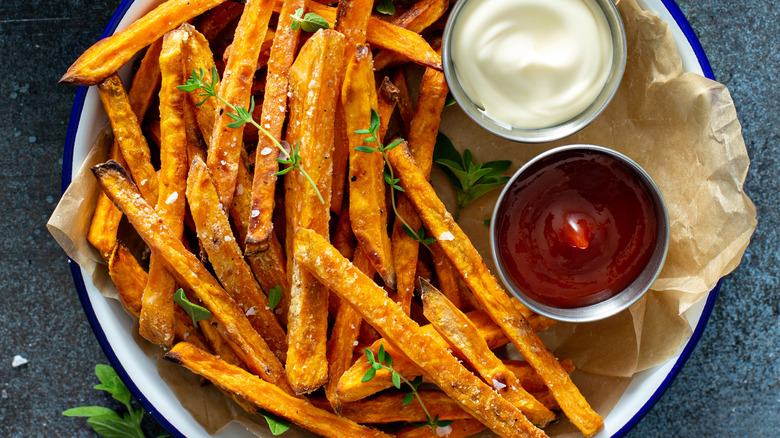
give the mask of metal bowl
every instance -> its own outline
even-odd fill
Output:
[[[584,128],[601,113],[611,100],[617,90],[624,73],[627,55],[625,30],[619,12],[611,0],[583,0],[595,5],[603,13],[609,27],[612,41],[613,52],[609,75],[604,86],[593,102],[580,113],[568,120],[553,126],[529,129],[517,127],[495,120],[484,113],[483,109],[470,98],[459,81],[452,55],[453,32],[456,22],[468,0],[457,0],[448,19],[443,35],[442,44],[442,59],[443,69],[451,93],[459,105],[469,117],[482,127],[494,134],[513,141],[529,143],[539,143],[557,140],[572,134]]]
[[[524,304],[537,313],[560,321],[581,322],[600,320],[621,312],[640,299],[656,279],[664,264],[669,243],[669,219],[664,200],[658,188],[646,171],[628,157],[614,150],[594,145],[568,145],[552,149],[535,157],[519,169],[504,187],[496,203],[491,220],[490,235],[492,255],[499,274],[506,287]],[[553,158],[564,153],[568,155],[573,151],[596,152],[612,158],[626,167],[643,183],[656,212],[656,243],[648,263],[632,283],[612,297],[598,303],[581,307],[562,308],[546,305],[532,298],[517,286],[506,272],[506,268],[498,249],[498,241],[504,237],[497,233],[498,214],[504,207],[505,199],[515,184],[520,182],[527,174],[527,170],[540,160]]]

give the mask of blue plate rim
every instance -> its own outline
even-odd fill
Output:
[[[89,298],[80,267],[72,259],[68,259],[71,272],[80,301],[90,326],[97,340],[109,362],[130,391],[148,413],[174,437],[186,438],[145,396],[130,377],[118,358],[101,327]],[[697,325],[673,367],[645,404],[612,437],[621,437],[625,435],[642,420],[668,389],[692,354],[702,335],[713,310],[722,285],[722,279],[709,294]],[[61,191],[64,195],[71,181],[72,165],[76,136],[87,93],[88,87],[80,86],[77,91],[67,129],[62,168]],[[688,41],[701,67],[705,77],[715,80],[714,74],[705,52],[695,32],[674,0],[661,0],[662,4],[668,10]],[[135,0],[123,0],[102,33],[101,39],[114,33],[120,22]]]

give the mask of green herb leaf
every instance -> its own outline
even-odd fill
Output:
[[[422,376],[421,375],[416,377],[415,378],[410,384],[411,387],[416,390],[421,384],[422,384],[423,380]]]
[[[72,408],[62,412],[63,415],[71,417],[108,417],[120,419],[119,415],[111,409],[103,407],[97,406],[89,406],[83,407]]]
[[[385,362],[384,360],[385,364],[389,367],[392,367],[393,360],[390,354],[388,353],[386,353]]]
[[[398,389],[402,388],[401,387],[400,376],[397,372],[393,371],[392,376],[392,381],[394,386]]]
[[[293,18],[290,24],[290,26],[293,31],[297,31],[300,29],[301,25],[301,21],[303,14],[304,9],[303,8],[299,8],[291,16]]]
[[[511,161],[503,160],[480,163],[475,162],[473,155],[467,148],[462,155],[457,151],[452,143],[445,135],[440,132],[437,137],[437,141],[434,151],[434,161],[450,181],[455,191],[458,204],[453,218],[457,221],[464,208],[483,195],[492,190],[503,186],[510,178],[502,176],[511,166]]]
[[[266,411],[259,410],[258,413],[263,416],[266,420],[268,424],[270,430],[273,435],[276,436],[280,435],[288,430],[291,426],[291,422],[283,418],[277,416]]]
[[[99,364],[95,368],[96,375],[101,382],[94,388],[108,392],[117,400],[123,403],[127,407],[127,412],[121,416],[116,412],[108,408],[96,406],[79,407],[66,410],[63,415],[71,417],[86,417],[89,426],[102,437],[115,438],[144,438],[141,428],[141,424],[145,411],[133,409],[130,403],[130,393],[111,366]]]
[[[269,290],[268,296],[269,308],[272,310],[274,310],[281,300],[283,291],[280,285],[277,285]]]
[[[374,363],[375,361],[375,357],[373,352],[368,348],[366,348],[365,351],[366,356],[368,360],[368,363]]]
[[[377,361],[381,363],[382,362],[384,362],[385,356],[385,352],[383,344],[380,344],[377,355]]]
[[[130,404],[131,394],[113,368],[107,365],[99,364],[95,368],[95,372],[101,383],[94,386],[94,389],[102,390],[111,394],[113,398],[119,401],[129,408]]]
[[[444,106],[446,107],[451,106],[456,104],[456,101],[450,91],[448,94],[445,100],[445,102]]]
[[[301,29],[306,32],[315,32],[320,29],[329,29],[329,24],[326,19],[316,13],[310,12],[302,16],[303,12],[303,8],[299,8],[292,16],[293,19],[290,25],[292,30],[295,31]]]
[[[415,240],[419,239],[418,238],[417,233],[410,228],[405,224],[404,224],[402,228],[409,237]]]
[[[370,153],[377,151],[375,148],[367,146],[359,146],[355,147],[355,150],[359,152]]]
[[[211,312],[205,308],[199,305],[193,303],[188,300],[182,288],[179,288],[174,295],[174,301],[185,310],[185,311],[191,318],[196,326],[198,321],[210,319],[212,316]]]
[[[396,9],[394,5],[391,0],[380,0],[376,7],[377,12],[387,15],[393,15],[396,13]]]
[[[439,420],[435,425],[435,427],[446,427],[452,424],[453,422],[453,420]]]
[[[135,438],[144,436],[142,432],[134,425],[129,423],[122,419],[102,417],[92,417],[87,420],[87,424],[98,434],[104,438]]]
[[[411,403],[414,399],[414,393],[407,393],[404,397],[402,404],[402,408],[404,406],[406,406]]]
[[[397,139],[395,140],[385,147],[385,151],[390,150],[396,147],[404,141],[403,139]]]
[[[491,225],[491,218],[489,218],[484,220],[483,221],[483,225],[487,227],[490,227]]]
[[[376,373],[376,369],[372,367],[366,371],[366,372],[362,378],[362,382],[364,383],[369,381],[373,379]]]
[[[370,125],[370,129],[372,133],[376,133],[378,130],[380,126],[380,118],[376,110],[372,108],[371,110]]]

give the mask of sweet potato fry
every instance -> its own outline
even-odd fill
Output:
[[[362,382],[361,379],[370,366],[364,361],[359,361],[343,374],[338,386],[338,395],[343,401],[348,402],[356,401],[393,386],[390,372],[386,370],[378,370],[374,378],[368,382]],[[509,340],[484,311],[472,311],[466,314],[481,336],[487,342],[491,350],[507,344]],[[384,340],[380,339],[372,344],[370,348],[376,355],[381,344],[385,344],[385,349],[394,357],[393,365],[397,372],[410,380],[422,374],[421,370],[409,360],[401,355],[396,355],[396,350]],[[438,335],[434,337],[441,347],[450,348],[448,343]],[[435,329],[430,325],[422,326],[422,330],[430,334],[435,334]],[[546,318],[537,320],[542,323],[542,328],[546,328],[545,322],[550,320]],[[537,321],[535,318],[529,318],[532,323]]]
[[[413,203],[430,234],[437,237],[437,241],[488,314],[503,330],[523,356],[543,378],[563,410],[572,422],[587,436],[591,436],[603,427],[603,420],[590,406],[547,348],[512,302],[506,293],[488,270],[480,256],[466,235],[453,219],[439,199],[423,174],[417,167],[405,145],[400,145],[388,152],[389,159],[409,199]]]
[[[399,89],[392,83],[388,77],[384,77],[377,91],[377,99],[378,103],[377,112],[380,117],[380,128],[378,131],[380,141],[384,141],[388,128],[389,122],[398,100]]]
[[[332,212],[337,215],[343,214],[344,196],[347,185],[347,178],[349,151],[349,139],[347,135],[343,106],[341,100],[339,99],[337,110],[335,125],[334,153],[333,158],[333,188],[330,207]]]
[[[158,182],[156,172],[151,162],[151,154],[147,143],[143,135],[137,118],[132,109],[126,92],[119,76],[115,74],[109,77],[98,86],[101,100],[111,123],[115,138],[119,143],[120,149],[130,172],[136,182],[143,197],[152,205],[156,205],[158,194]]]
[[[437,20],[446,12],[449,6],[449,0],[420,0],[412,5],[408,10],[393,18],[390,22],[394,25],[410,30],[417,33],[420,33]],[[378,71],[388,66],[407,61],[401,56],[389,51],[380,51],[375,58],[374,68]]]
[[[105,194],[101,191],[99,195],[87,234],[87,241],[95,247],[101,254],[105,260],[109,260],[112,251],[117,241],[117,232],[122,216],[121,212]],[[109,155],[109,160],[115,160],[125,167],[126,165],[120,151],[118,142],[114,140]]]
[[[258,408],[287,419],[310,431],[323,436],[336,438],[347,437],[381,437],[390,438],[391,435],[369,428],[315,407],[307,400],[290,396],[276,386],[268,383],[201,350],[185,342],[178,344],[164,357],[209,380],[219,388],[249,402]]]
[[[287,141],[292,145],[299,145],[299,152],[302,160],[300,165],[310,176],[323,199],[330,199],[332,180],[332,157],[334,132],[334,121],[339,72],[343,64],[344,36],[332,30],[320,30],[305,43],[290,71],[290,119],[287,131]],[[326,354],[328,315],[328,290],[291,258],[291,267],[287,274],[291,276],[290,295],[291,299],[288,314],[288,337],[289,347],[286,367],[290,383],[298,393],[308,393],[317,389],[328,380],[328,364]],[[306,180],[300,171],[287,172],[285,179],[287,220],[293,230],[288,239],[304,228],[313,230],[323,236],[329,237],[329,204],[321,201],[311,184]]]
[[[442,336],[469,362],[484,380],[490,384],[505,398],[520,409],[530,421],[539,427],[543,427],[555,420],[555,415],[543,405],[532,397],[521,385],[520,380],[497,358],[476,328],[461,311],[440,292],[427,282],[421,279],[421,289],[425,316]]]
[[[446,438],[465,438],[473,435],[485,429],[485,426],[475,419],[467,419],[465,420],[456,420],[444,430]],[[440,438],[438,433],[427,427],[423,427],[409,426],[396,433],[396,438]]]
[[[221,97],[227,102],[236,107],[249,108],[251,96],[251,87],[261,46],[258,42],[262,40],[266,33],[274,4],[274,0],[247,0],[243,13],[236,29],[231,51],[219,89]],[[227,126],[236,121],[228,115],[232,112],[225,103],[217,104],[217,114],[207,156],[207,163],[224,209],[228,209],[235,191],[240,152],[243,146],[243,125],[234,129]]]
[[[182,23],[220,4],[226,0],[171,0],[163,3],[132,24],[128,28],[98,42],[84,52],[74,63],[60,80],[61,83],[81,85],[94,85],[104,80],[114,73],[130,59],[136,52],[152,43],[169,31],[177,27]]]
[[[457,271],[450,262],[439,246],[434,244],[430,246],[431,250],[431,254],[440,292],[458,309],[463,309],[464,304],[459,284],[459,276]]]
[[[164,38],[161,37],[149,46],[140,63],[136,72],[133,77],[132,83],[128,95],[130,105],[140,124],[144,121],[146,113],[151,104],[157,90],[160,86],[161,82],[161,74],[159,60]]]
[[[143,291],[148,279],[148,275],[140,265],[127,247],[122,243],[117,241],[110,254],[108,261],[109,274],[115,284],[120,300],[129,313],[138,317],[141,311]]]
[[[404,123],[405,131],[408,135],[411,130],[411,122],[414,116],[414,106],[409,92],[406,74],[403,68],[396,68],[392,80],[394,84],[399,90],[398,102],[397,104],[400,115]]]
[[[345,35],[346,42],[345,53],[345,58],[348,60],[352,58],[357,46],[365,43],[369,20],[371,16],[371,12],[373,8],[373,0],[340,0],[338,4],[334,26],[334,30],[338,31]]]
[[[406,406],[402,406],[405,394],[398,392],[383,394],[373,398],[344,404],[340,415],[362,424],[375,424],[397,422],[427,422],[426,415],[420,404],[416,399]],[[462,409],[459,404],[441,391],[420,391],[419,393],[425,405],[429,410],[431,416],[438,416],[440,420],[473,419],[471,415]],[[312,399],[313,404],[322,409],[329,409],[328,405],[320,399]]]
[[[274,312],[270,310],[267,297],[257,283],[248,264],[244,261],[241,251],[233,235],[227,215],[219,207],[219,200],[205,164],[197,157],[192,163],[187,178],[187,198],[201,245],[205,250],[219,280],[227,292],[244,312],[252,326],[262,337],[280,361],[286,360],[286,335],[276,318]]]
[[[245,252],[245,257],[261,287],[266,291],[278,286],[282,288],[282,298],[274,310],[281,322],[286,326],[290,298],[289,284],[286,272],[286,260],[284,252],[275,232],[272,232],[269,246],[265,251],[249,253]],[[237,230],[239,242],[244,243],[249,225],[252,196],[250,189],[252,185],[252,177],[249,167],[249,159],[242,150],[242,156],[237,177],[237,188],[231,205],[230,214]]]
[[[547,435],[531,424],[518,409],[501,397],[483,382],[467,370],[444,348],[436,341],[435,337],[423,330],[403,312],[398,305],[389,300],[386,292],[342,256],[323,238],[313,231],[301,229],[296,235],[294,252],[296,260],[344,300],[350,302],[362,317],[397,348],[400,352],[420,367],[426,375],[468,412],[501,436],[524,436],[543,437]]]
[[[338,382],[345,371],[349,368],[352,363],[353,352],[359,336],[362,323],[362,319],[355,309],[347,302],[342,300],[339,305],[327,350],[329,376],[325,391],[327,399],[335,412],[340,415],[342,404],[337,392]],[[358,247],[355,251],[353,263],[362,272],[369,276],[373,275],[373,268],[362,249]]]
[[[345,68],[353,57],[357,45],[365,43],[368,23],[373,5],[373,1],[367,0],[347,0],[339,2],[335,16],[334,30],[344,34],[346,39],[345,60]],[[350,148],[343,104],[339,95],[336,119],[336,134],[334,146],[333,165],[333,173],[334,179],[331,203],[331,209],[335,214],[340,215],[345,188],[347,171],[347,165]],[[342,76],[339,81],[344,81]]]
[[[396,220],[393,225],[391,240],[391,245],[397,278],[396,289],[396,300],[401,306],[405,313],[409,314],[417,276],[417,266],[419,250],[419,242],[411,237],[403,230],[403,224],[400,220]],[[403,193],[398,193],[396,201],[396,206],[398,213],[409,225],[414,230],[418,230],[422,224],[412,204],[408,201]]]
[[[227,1],[206,12],[202,15],[198,24],[198,29],[206,39],[210,41],[215,39],[223,29],[234,20],[240,17],[244,9],[244,4],[232,1]]]
[[[428,67],[423,76],[420,87],[417,107],[409,125],[409,144],[415,161],[425,177],[429,177],[432,164],[432,157],[441,116],[448,91],[444,74],[437,70]],[[393,227],[392,238],[392,245],[396,262],[398,274],[398,300],[407,309],[415,288],[415,272],[414,268],[419,252],[419,243],[407,235],[400,221],[396,221]],[[433,259],[442,292],[460,308],[461,307],[460,292],[457,282],[457,277],[450,265],[436,245],[431,245]],[[397,208],[401,216],[416,230],[423,224],[405,195],[399,194],[397,201]],[[398,79],[405,82],[404,76]]]
[[[205,162],[206,158],[206,149],[204,146],[202,134],[198,126],[195,110],[195,105],[187,99],[185,99],[184,106],[184,113],[185,127],[187,146],[186,145],[187,151],[188,162],[190,162],[196,157],[198,157]]]
[[[187,142],[184,115],[185,92],[175,88],[184,82],[182,66],[182,45],[187,33],[180,30],[170,31],[164,38],[159,63],[162,79],[160,92],[161,140],[160,153],[161,167],[158,177],[159,187],[158,202],[156,208],[157,213],[179,239],[183,236],[185,205],[184,193],[187,175]],[[149,279],[143,292],[143,302],[139,319],[139,333],[150,342],[166,347],[171,347],[174,337],[174,306],[173,297],[176,287],[175,280],[156,254],[150,256]]]
[[[377,108],[377,99],[373,73],[371,66],[371,53],[367,45],[357,46],[355,54],[347,67],[341,97],[344,108],[345,119],[350,148],[349,161],[349,205],[352,228],[358,242],[365,252],[377,272],[389,287],[395,288],[396,281],[390,239],[387,233],[388,215],[383,174],[384,162],[381,154],[361,152],[355,149],[366,144],[362,141],[365,136],[354,132],[371,127],[371,110]]]
[[[285,391],[292,393],[292,389],[287,382],[284,369],[269,347],[253,328],[242,310],[228,295],[198,259],[185,248],[183,244],[164,223],[149,204],[141,197],[137,187],[133,184],[124,169],[115,162],[109,162],[92,168],[102,188],[117,206],[121,209],[140,236],[153,252],[160,254],[176,277],[180,284],[184,285],[195,295],[212,314],[212,319],[226,330],[227,340],[236,353],[252,372],[277,385]]]
[[[148,279],[147,274],[124,244],[117,242],[108,259],[109,274],[114,282],[121,301],[128,312],[137,317],[140,315],[143,291]],[[174,324],[176,341],[186,340],[206,350],[205,341],[196,329],[188,315],[181,309],[177,307]]]
[[[295,10],[306,7],[308,0],[285,0],[282,5],[276,32],[269,57],[261,119],[260,125],[266,129],[267,133],[278,141],[282,139],[282,130],[285,119],[288,95],[290,69],[293,63],[301,31],[292,31],[290,24]],[[249,227],[246,238],[247,254],[264,251],[269,247],[273,225],[272,218],[274,207],[274,193],[277,179],[275,173],[280,169],[276,159],[280,151],[266,135],[260,135],[255,160],[255,172],[251,188],[252,198],[251,209],[252,213],[249,217]]]
[[[538,374],[528,362],[517,360],[504,360],[503,363],[521,382],[522,387],[530,393],[540,393],[548,390],[544,382]],[[569,375],[575,368],[571,360],[567,359],[559,360],[561,368]]]
[[[183,62],[185,74],[188,78],[193,71],[199,72],[203,68],[203,79],[205,83],[212,83],[212,69],[214,65],[214,57],[209,46],[209,40],[188,23],[184,23],[180,28],[189,34],[185,42]],[[213,99],[203,100],[199,92],[188,93],[190,102],[194,105],[194,110],[197,122],[203,137],[207,145],[211,144],[211,139],[214,128],[217,111],[217,101]],[[219,78],[216,78],[216,86],[219,86]],[[233,1],[226,4],[235,4]]]

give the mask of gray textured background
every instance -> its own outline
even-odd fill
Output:
[[[65,408],[88,404],[118,406],[107,396],[91,388],[96,382],[93,365],[107,362],[81,310],[64,255],[45,230],[45,223],[60,195],[61,164],[67,124],[76,88],[57,84],[57,80],[75,58],[97,39],[120,1],[48,0],[1,0],[0,5],[0,53],[4,54],[0,87],[0,257],[0,437],[49,437],[94,436],[83,420],[62,417]],[[780,432],[780,413],[778,292],[778,170],[776,152],[780,137],[780,92],[777,84],[780,65],[780,14],[769,0],[680,0],[680,6],[701,40],[718,80],[726,84],[734,97],[752,162],[745,188],[758,207],[759,227],[740,267],[725,279],[712,317],[695,352],[666,394],[629,436],[777,436]],[[30,360],[21,368],[11,368],[12,357],[18,353]],[[150,432],[160,430],[148,420]]]

